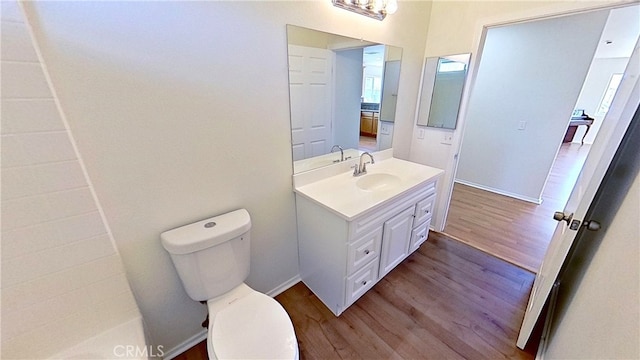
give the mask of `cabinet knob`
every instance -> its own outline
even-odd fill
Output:
[[[367,250],[364,251],[364,254],[367,255],[371,252],[367,249]]]
[[[367,284],[367,281],[362,281],[362,284],[363,286]]]

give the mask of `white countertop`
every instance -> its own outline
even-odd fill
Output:
[[[367,164],[367,174],[355,178],[350,171],[345,172],[295,187],[294,192],[324,207],[349,221],[368,211],[382,206],[386,202],[420,185],[433,181],[444,173],[443,170],[395,158],[389,158],[380,161],[376,160],[375,164]],[[357,181],[369,175],[381,173],[390,174],[399,177],[399,183],[386,189],[370,191],[364,190],[355,185]]]

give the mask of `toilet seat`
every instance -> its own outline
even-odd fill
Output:
[[[208,351],[210,359],[298,359],[298,348],[293,326],[287,313],[279,303],[270,297],[251,289],[243,284],[244,291],[239,291],[240,297],[231,298],[225,295],[222,299],[213,299],[208,302],[210,321],[208,332]],[[234,293],[233,289],[230,293]]]

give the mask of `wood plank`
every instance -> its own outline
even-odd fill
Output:
[[[542,195],[543,202],[539,205],[468,186],[455,183],[446,225],[443,232],[458,240],[532,272],[537,273],[557,223],[552,218],[554,212],[563,210],[569,195],[576,181],[589,149],[589,145],[566,143],[561,146]]]
[[[431,232],[428,241],[399,265],[339,317],[335,317],[313,293],[301,282],[276,297],[289,313],[298,339],[301,359],[528,359],[533,359],[537,344],[533,343],[523,352],[514,345],[534,277],[532,273],[498,259],[440,233]],[[207,353],[204,341],[186,353],[202,347]],[[179,359],[207,359],[192,356]]]

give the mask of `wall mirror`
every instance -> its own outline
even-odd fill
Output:
[[[391,148],[392,142],[402,52],[400,48],[291,25],[287,25],[291,129],[294,174],[357,157],[364,151],[377,151]]]
[[[439,57],[430,57],[425,59],[419,108],[417,120],[417,125],[447,129],[455,129],[461,100],[465,82],[470,58],[470,54],[455,55]]]

